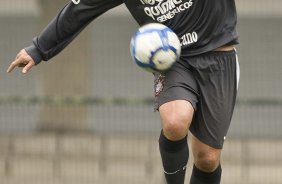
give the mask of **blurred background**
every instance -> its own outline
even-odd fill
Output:
[[[22,75],[18,69],[10,74],[6,74],[6,69],[15,57],[19,50],[31,44],[32,40],[69,0],[0,0],[0,7],[0,114],[0,184],[27,183],[53,184],[74,183],[86,184],[90,183],[109,184],[164,184],[158,148],[158,137],[160,130],[159,114],[153,111],[153,76],[137,67],[130,57],[129,48],[130,37],[138,27],[123,5],[108,12],[94,21],[65,51],[47,63],[43,62],[37,66],[27,75]],[[238,18],[238,29],[241,44],[237,47],[241,69],[241,77],[237,104],[222,156],[223,173],[222,184],[282,184],[282,86],[281,82],[282,72],[281,46],[282,40],[282,0],[237,0]],[[189,159],[188,178],[193,161]]]

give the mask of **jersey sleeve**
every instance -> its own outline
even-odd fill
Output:
[[[42,60],[46,61],[50,59],[62,51],[82,30],[93,20],[108,10],[119,5],[124,2],[121,0],[71,0],[73,1],[68,3],[37,37],[33,38],[33,44],[30,46],[25,48],[26,52],[33,58],[36,64],[39,64]]]

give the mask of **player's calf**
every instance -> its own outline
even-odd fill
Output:
[[[172,141],[166,138],[162,131],[159,140],[159,147],[162,160],[164,173],[166,180],[167,184],[184,184],[186,169],[186,168],[188,161],[189,155],[189,151],[187,141],[187,137],[186,135],[183,139],[176,141]]]

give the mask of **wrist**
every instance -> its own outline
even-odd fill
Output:
[[[42,57],[39,51],[34,45],[31,45],[29,46],[23,49],[25,49],[25,50],[30,56],[34,61],[36,65],[40,63],[42,61]]]

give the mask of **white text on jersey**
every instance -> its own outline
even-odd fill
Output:
[[[191,32],[193,33],[187,33],[180,38],[181,46],[186,45],[188,45],[194,43],[198,41],[198,34],[195,32]]]
[[[194,1],[190,0],[186,2],[183,2],[183,0],[141,0],[142,4],[143,4],[147,7],[144,8],[144,12],[145,12],[147,16],[151,17],[153,20],[157,20],[159,22],[163,22],[167,20],[171,19],[177,14],[184,11],[189,9],[193,4],[193,2]]]

